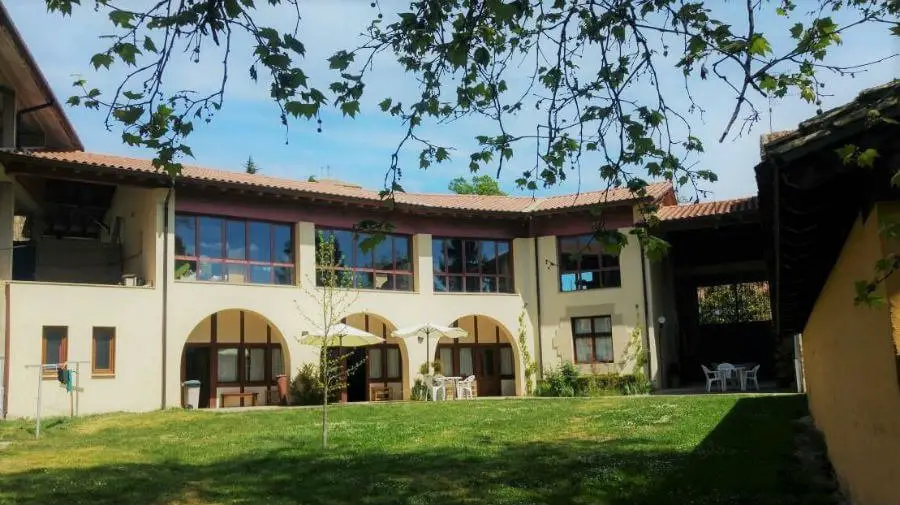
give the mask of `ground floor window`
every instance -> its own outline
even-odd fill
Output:
[[[263,386],[272,381],[283,372],[282,350],[280,344],[247,344],[243,346],[218,344],[216,353],[217,365],[217,382],[219,386],[233,386],[237,385],[250,386]]]
[[[502,394],[502,381],[515,379],[514,365],[512,347],[509,343],[483,344],[465,344],[454,343],[438,345],[436,358],[440,363],[442,375],[450,377],[466,377],[474,375],[476,379],[478,395],[483,396],[494,396]]]
[[[110,376],[115,374],[115,351],[116,329],[112,327],[94,327],[92,338],[92,374],[100,376]]]
[[[573,337],[575,352],[575,362],[580,363],[613,363],[614,357],[611,320],[611,316],[597,316],[595,317],[586,317],[572,318]]]
[[[63,363],[67,362],[67,338],[68,328],[64,326],[44,326],[42,329],[42,364],[49,365]],[[45,376],[52,377],[56,377],[56,371],[52,370],[43,372]]]

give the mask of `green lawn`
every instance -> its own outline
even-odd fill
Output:
[[[33,426],[20,422],[0,423],[0,440],[15,441],[0,453],[0,504],[218,504],[222,503],[305,504],[468,504],[495,503],[598,504],[831,503],[826,489],[819,489],[794,457],[799,418],[807,414],[803,396],[744,397],[713,395],[707,396],[407,403],[332,408],[331,449],[324,453],[320,446],[320,412],[303,408],[234,413],[171,411],[137,415],[112,415],[47,421],[40,442],[30,438]]]

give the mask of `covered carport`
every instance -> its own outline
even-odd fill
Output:
[[[761,376],[770,380],[774,377],[777,346],[772,324],[765,249],[756,196],[738,199],[707,202],[661,208],[657,215],[660,221],[656,234],[672,245],[664,265],[657,270],[664,277],[661,283],[670,316],[658,329],[660,343],[658,353],[661,366],[661,387],[676,388],[704,382],[701,365],[724,362],[760,364]]]

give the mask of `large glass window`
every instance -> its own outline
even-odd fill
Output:
[[[575,352],[575,362],[580,363],[612,363],[614,360],[611,319],[610,315],[609,316],[572,318],[573,337]]]
[[[559,258],[560,290],[565,292],[621,286],[621,275],[618,255],[607,253],[599,242],[591,234],[581,236],[559,238]]]
[[[319,228],[316,236],[317,248],[322,239],[335,241],[334,266],[342,280],[346,281],[347,285],[360,289],[368,289],[408,291],[413,290],[413,273],[410,236],[395,234],[386,234],[382,240],[376,242],[370,234],[356,232],[349,230],[327,229]],[[323,285],[323,278],[320,267],[317,281],[319,285]]]
[[[220,218],[216,217],[180,214],[175,217],[175,234],[176,278],[184,280],[195,280],[240,283],[282,284],[289,285],[294,283],[293,234],[291,225],[285,224]]]
[[[239,349],[236,347],[231,347],[227,348],[219,348],[217,352],[217,381],[221,383],[233,383],[239,381],[239,372],[238,368],[239,360]]]
[[[513,292],[512,273],[512,259],[510,241],[476,240],[434,237],[432,244],[432,251],[434,275],[434,288],[436,292],[497,292],[508,293]]]

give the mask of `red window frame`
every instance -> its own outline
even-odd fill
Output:
[[[609,254],[602,252],[600,254],[600,268],[582,268],[582,258],[576,258],[577,265],[575,269],[567,268],[563,256],[563,242],[566,241],[576,240],[577,251],[582,251],[588,247],[596,238],[591,234],[586,235],[562,236],[557,238],[559,281],[559,288],[560,292],[575,292],[595,289],[616,288],[621,287],[622,282],[621,277],[621,265],[619,259],[619,255]],[[587,273],[592,273],[598,276],[599,285],[595,287],[587,287],[579,288],[579,281],[583,275]],[[618,284],[603,285],[603,272],[619,272]],[[575,288],[566,290],[562,278],[567,274],[574,274],[575,278]],[[615,265],[609,266],[605,266],[605,259],[608,257],[617,257]]]
[[[375,268],[375,248],[368,252],[371,257],[373,267],[363,267],[335,265],[333,269],[337,272],[348,272],[353,273],[351,286],[358,289],[368,289],[398,291],[414,291],[414,261],[411,235],[392,233],[384,233],[385,240],[391,240],[392,270]],[[351,233],[353,246],[348,260],[350,265],[356,265],[358,256],[361,252],[359,242],[359,233],[367,233],[345,228],[325,227],[316,227],[316,242],[320,239],[320,233],[326,236],[335,232],[342,232]],[[398,237],[407,239],[407,255],[409,266],[409,270],[398,269],[398,249],[396,243],[393,239]],[[368,273],[372,274],[373,283],[372,287],[358,287],[356,273]],[[390,287],[375,287],[374,282],[377,275],[388,275],[390,279]],[[397,278],[401,276],[409,276],[409,288],[398,288]],[[317,273],[320,266],[317,261]],[[317,284],[319,285],[319,278],[317,274]]]
[[[382,343],[366,347],[369,354],[372,350],[378,350],[381,354],[381,377],[371,377],[370,374],[371,361],[367,353],[366,372],[367,380],[374,383],[395,382],[402,380],[403,371],[402,356],[399,345],[395,344]],[[397,369],[398,375],[393,376],[388,374],[388,362],[387,355],[389,351],[396,351],[399,365]]]
[[[512,242],[508,240],[450,237],[433,237],[432,241],[433,267],[433,274],[436,280],[442,280],[445,289],[439,290],[435,284],[435,293],[455,293],[459,292],[472,293],[514,293],[513,254]],[[465,242],[494,243],[495,251],[498,244],[505,244],[509,252],[507,256],[507,274],[500,274],[501,269],[500,254],[495,257],[497,274],[484,274],[483,269],[483,261],[478,261],[478,273],[466,272],[466,265],[467,261]],[[460,259],[462,267],[462,271],[458,273],[449,271],[448,250],[447,241],[459,240],[461,244],[461,254]],[[444,270],[437,269],[440,263],[434,255],[434,242],[441,242],[442,248]],[[467,278],[478,278],[479,291],[472,291],[467,289]],[[494,278],[495,291],[483,291],[484,278]],[[460,291],[450,291],[450,281],[453,277],[459,279],[461,287]],[[506,289],[500,289],[500,279],[506,279]],[[478,249],[480,258],[481,245]]]
[[[194,262],[198,272],[200,263],[212,263],[224,265],[241,265],[245,267],[244,284],[292,285],[296,283],[295,246],[295,233],[294,226],[290,223],[260,220],[254,220],[221,216],[186,213],[176,213],[175,219],[184,218],[191,218],[194,222],[194,256],[175,254],[176,270],[179,262]],[[221,219],[222,244],[219,257],[205,257],[200,254],[201,235],[200,222],[201,218]],[[269,253],[270,261],[249,260],[250,242],[250,224],[264,224],[269,226]],[[228,244],[228,226],[229,222],[239,222],[243,224],[244,230],[244,259],[229,258],[227,250]],[[285,227],[289,230],[291,247],[290,254],[290,262],[274,261],[277,256],[274,230],[275,225]],[[252,282],[249,271],[251,266],[258,266],[271,267],[268,282]],[[284,268],[290,270],[290,281],[286,283],[275,282],[276,276],[276,268]],[[223,281],[204,280],[208,282],[229,282],[223,268]]]
[[[612,323],[611,316],[607,315],[603,316],[577,317],[571,318],[573,342],[573,362],[580,364],[609,364],[615,362],[615,351],[612,333]],[[612,357],[608,360],[597,360],[596,338],[608,338],[610,342],[610,346]],[[577,343],[578,339],[588,339],[590,343],[591,353],[590,352],[591,359],[588,361],[578,360]],[[598,332],[594,324],[594,320],[604,318],[609,320],[610,331]],[[591,333],[577,333],[576,326],[578,320],[589,320],[591,327]]]

